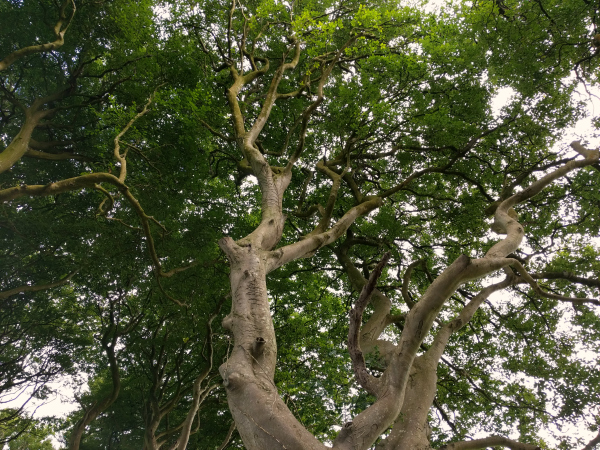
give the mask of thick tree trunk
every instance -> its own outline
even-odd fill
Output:
[[[295,243],[273,250],[281,238],[285,219],[282,208],[282,199],[291,179],[293,166],[302,153],[307,121],[312,111],[323,100],[323,86],[345,47],[340,50],[319,79],[318,98],[304,111],[299,146],[284,168],[271,167],[256,143],[278,95],[277,89],[285,71],[293,69],[298,62],[300,47],[296,41],[293,61],[289,63],[283,61],[273,76],[259,114],[248,132],[238,99],[241,89],[267,72],[269,64],[267,59],[260,69],[254,65],[253,70],[242,75],[233,64],[228,64],[234,81],[227,93],[237,145],[257,179],[261,194],[261,224],[250,234],[236,242],[227,237],[218,242],[229,260],[232,303],[231,313],[223,320],[223,327],[233,334],[234,347],[231,356],[219,369],[227,392],[229,406],[245,446],[248,450],[290,449],[297,450],[326,448],[298,422],[281,399],[274,384],[277,350],[266,286],[266,274],[293,260],[311,256],[324,246],[331,244],[341,237],[357,218],[379,208],[385,199],[428,170],[413,173],[402,183],[376,196],[363,196],[346,177],[346,170],[335,172],[320,162],[316,167],[333,181],[326,208],[321,208],[322,219],[314,230]],[[394,320],[389,317],[391,301],[378,292],[374,300],[375,312],[370,320],[362,327],[362,312],[353,309],[351,329],[358,330],[349,341],[355,374],[362,387],[378,399],[343,427],[333,444],[335,450],[367,450],[396,421],[395,429],[381,448],[428,448],[426,418],[435,393],[437,363],[447,341],[440,338],[431,353],[415,361],[418,352],[448,299],[463,283],[520,263],[508,256],[518,248],[524,236],[524,229],[510,213],[512,207],[537,194],[548,184],[572,170],[598,162],[598,153],[589,151],[574,143],[573,148],[585,157],[585,161],[571,161],[499,204],[495,214],[494,230],[508,236],[492,247],[483,258],[473,259],[461,255],[436,278],[406,316],[402,333],[397,344],[378,339],[382,332]],[[331,227],[332,215],[342,179],[347,181],[357,202]],[[364,365],[361,346],[368,351],[378,348],[388,366],[380,378],[372,377]],[[466,322],[462,320],[445,328],[444,339]],[[353,279],[351,264],[339,257]],[[403,407],[407,417],[405,422],[397,422]],[[370,279],[367,302],[373,293],[374,283]],[[354,36],[345,45],[354,43]]]
[[[226,253],[230,262],[231,272],[232,311],[223,321],[223,327],[233,333],[235,346],[229,359],[219,367],[227,391],[229,405],[245,447],[250,450],[281,449],[326,449],[321,443],[298,422],[281,399],[273,382],[276,362],[276,343],[267,294],[266,281],[266,253],[249,246],[241,247],[228,237],[220,240],[220,246]]]

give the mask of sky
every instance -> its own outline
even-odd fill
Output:
[[[588,105],[588,117],[581,120],[573,127],[567,130],[567,131],[554,150],[558,151],[567,147],[574,140],[580,140],[583,136],[587,140],[586,145],[593,147],[600,145],[600,137],[596,136],[592,122],[592,118],[600,115],[600,92],[594,91],[591,96],[584,92],[579,92],[580,97],[585,100]],[[68,400],[73,398],[73,390],[68,384],[72,381],[66,378],[51,385],[52,388],[56,389],[59,393],[42,402],[32,402],[28,409],[29,412],[35,412],[34,417],[57,416],[61,417],[76,409],[77,405]],[[494,99],[492,104],[495,115],[497,114],[510,98],[512,93],[509,87],[501,90]],[[432,0],[428,9],[437,7],[444,1],[438,0]],[[55,440],[55,448],[58,448],[58,442]],[[10,404],[5,404],[4,407],[10,407]],[[16,402],[21,401],[17,398]]]

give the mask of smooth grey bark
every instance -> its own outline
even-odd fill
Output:
[[[249,449],[287,448],[292,449],[326,449],[323,445],[298,422],[281,399],[273,382],[276,360],[276,349],[275,334],[271,318],[266,285],[266,252],[256,249],[251,245],[242,247],[227,238],[220,240],[220,245],[227,255],[231,266],[232,311],[223,321],[223,326],[233,333],[235,345],[229,359],[219,368],[227,391],[229,406],[245,446]]]
[[[258,67],[251,51],[241,43],[240,51],[250,62],[252,70],[244,74],[238,72],[233,61],[227,63],[233,82],[227,92],[237,146],[243,157],[243,163],[257,179],[261,194],[261,221],[254,231],[236,242],[227,236],[218,243],[229,261],[232,304],[231,312],[223,319],[223,327],[233,335],[234,346],[230,357],[219,369],[227,394],[229,406],[245,447],[250,450],[290,449],[297,450],[325,449],[326,447],[301,425],[282,400],[273,381],[276,368],[277,344],[268,300],[266,276],[272,271],[293,260],[312,256],[322,247],[338,240],[356,219],[380,207],[385,199],[427,172],[443,172],[444,167],[421,170],[410,175],[396,186],[373,196],[364,196],[348,172],[337,173],[321,161],[315,168],[332,180],[327,206],[318,208],[322,216],[316,228],[297,242],[275,249],[282,235],[285,218],[282,208],[283,197],[291,179],[292,168],[303,152],[308,119],[323,99],[323,87],[340,55],[356,38],[349,40],[323,69],[319,78],[316,99],[303,111],[298,146],[284,167],[271,167],[256,142],[267,121],[275,101],[288,95],[278,93],[278,87],[286,71],[296,68],[301,50],[296,38],[292,37],[289,51],[273,75],[256,119],[248,127],[238,100],[244,86],[265,75],[269,69],[269,60],[261,58],[262,67]],[[585,160],[571,161],[500,203],[495,212],[494,230],[507,236],[492,247],[483,258],[471,259],[462,254],[436,278],[406,316],[403,330],[397,344],[380,339],[381,332],[394,321],[389,316],[391,302],[382,293],[372,293],[375,313],[352,342],[351,354],[357,355],[378,348],[388,365],[380,378],[374,378],[365,369],[356,377],[376,398],[374,403],[344,425],[332,445],[335,450],[367,450],[395,422],[392,434],[382,442],[380,448],[428,448],[426,416],[435,395],[435,369],[450,334],[465,324],[482,301],[483,294],[469,304],[457,319],[442,329],[432,350],[417,359],[417,353],[447,300],[463,284],[502,269],[510,273],[512,265],[518,267],[520,275],[533,286],[539,287],[515,259],[509,257],[521,244],[525,232],[514,216],[512,207],[532,197],[553,181],[574,169],[596,163],[599,155],[574,143],[573,147]],[[331,224],[333,209],[342,180],[348,185],[357,203],[335,223]],[[341,259],[352,280],[352,264],[341,255]],[[493,132],[489,130],[469,142],[468,149],[473,148],[480,138]],[[407,420],[397,420],[403,410]],[[353,319],[360,325],[362,313]],[[365,284],[355,276],[353,283]],[[418,405],[405,404],[405,399]],[[234,1],[229,20],[235,9]]]
[[[334,449],[367,449],[393,424],[392,433],[378,445],[378,449],[429,448],[426,418],[435,396],[436,368],[450,335],[468,322],[483,300],[492,292],[515,282],[510,266],[516,266],[530,284],[535,282],[524,270],[518,261],[507,256],[518,248],[524,236],[523,228],[509,210],[513,206],[537,194],[548,184],[572,170],[598,162],[598,152],[586,151],[584,160],[571,161],[500,204],[496,211],[494,229],[507,235],[491,248],[483,258],[472,260],[464,255],[458,258],[435,279],[407,315],[399,342],[395,345],[379,340],[380,334],[391,321],[389,314],[390,301],[380,293],[376,293],[374,302],[379,306],[360,334],[359,345],[380,350],[389,364],[381,377],[366,380],[377,401],[343,426],[333,445]],[[372,198],[350,210],[332,228],[276,250],[271,250],[281,238],[283,219],[281,199],[289,180],[287,172],[275,174],[251,142],[245,141],[246,154],[263,191],[263,218],[259,226],[247,237],[235,242],[230,238],[223,239],[218,243],[229,259],[232,300],[232,311],[223,321],[223,326],[233,334],[235,345],[230,358],[219,368],[227,391],[229,405],[241,436],[247,449],[321,449],[326,448],[299,423],[280,398],[273,380],[276,367],[276,343],[267,294],[266,276],[271,271],[291,260],[312,255],[321,247],[337,240],[357,217],[379,206],[382,200]],[[505,281],[485,289],[468,304],[456,319],[442,327],[431,348],[424,355],[417,357],[418,350],[448,298],[465,282],[481,277],[504,268],[508,275]],[[354,282],[361,283],[349,261],[344,259],[343,251],[341,259]],[[484,441],[509,446],[514,442],[502,437],[491,437]],[[525,444],[513,443],[519,449],[535,448]],[[458,448],[474,448],[471,441]]]

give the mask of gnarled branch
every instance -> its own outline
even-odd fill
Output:
[[[391,257],[388,251],[383,257],[371,274],[367,283],[364,285],[359,297],[350,313],[350,319],[348,335],[348,348],[353,365],[353,369],[357,380],[362,387],[372,395],[376,395],[380,384],[377,380],[369,374],[366,368],[364,356],[361,350],[359,340],[359,334],[362,323],[362,319],[364,311],[370,300],[372,294],[376,287],[377,281],[381,275],[383,269]]]

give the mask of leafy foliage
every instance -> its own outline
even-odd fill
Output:
[[[356,384],[348,348],[348,317],[361,288],[386,250],[392,257],[379,282],[379,292],[392,302],[383,339],[399,344],[408,315],[432,284],[461,255],[481,259],[500,239],[488,230],[497,205],[578,156],[560,143],[565,130],[587,114],[585,90],[597,84],[597,9],[585,0],[451,2],[435,12],[404,2],[309,1],[71,1],[45,2],[2,2],[0,11],[0,143],[0,309],[0,402],[24,389],[32,400],[48,396],[51,382],[68,375],[87,382],[76,393],[79,408],[62,421],[65,444],[73,448],[154,448],[174,446],[198,392],[205,393],[192,421],[189,448],[217,448],[222,442],[243,449],[240,437],[230,431],[231,417],[217,367],[228,362],[237,345],[232,333],[218,324],[237,297],[228,284],[232,270],[217,243],[225,235],[241,242],[261,227],[271,204],[257,165],[243,142],[244,133],[263,123],[253,148],[274,177],[290,172],[289,186],[280,201],[286,220],[277,245],[280,249],[331,230],[370,199],[381,199],[381,205],[357,216],[340,237],[268,275],[271,315],[277,338],[277,371],[272,382],[297,420],[322,442],[333,443],[341,426],[376,401]],[[487,299],[464,327],[452,334],[437,367],[437,387],[429,414],[431,448],[494,433],[544,448],[570,448],[584,443],[569,426],[596,432],[599,389],[597,349],[600,333],[598,312],[599,232],[598,163],[558,179],[541,193],[514,206],[527,240],[511,257],[522,264],[549,297],[522,281]],[[497,273],[462,284],[445,302],[417,354],[424,356],[444,329],[483,288],[497,281]],[[388,363],[381,347],[367,354],[368,373],[380,379]],[[25,415],[21,407],[0,416],[0,426]],[[500,92],[513,93],[500,111],[494,106]],[[69,441],[80,425],[86,431],[78,444]],[[26,438],[5,435],[15,449]],[[51,48],[35,47],[57,40],[61,32],[65,40]],[[374,301],[362,324],[378,315]]]

